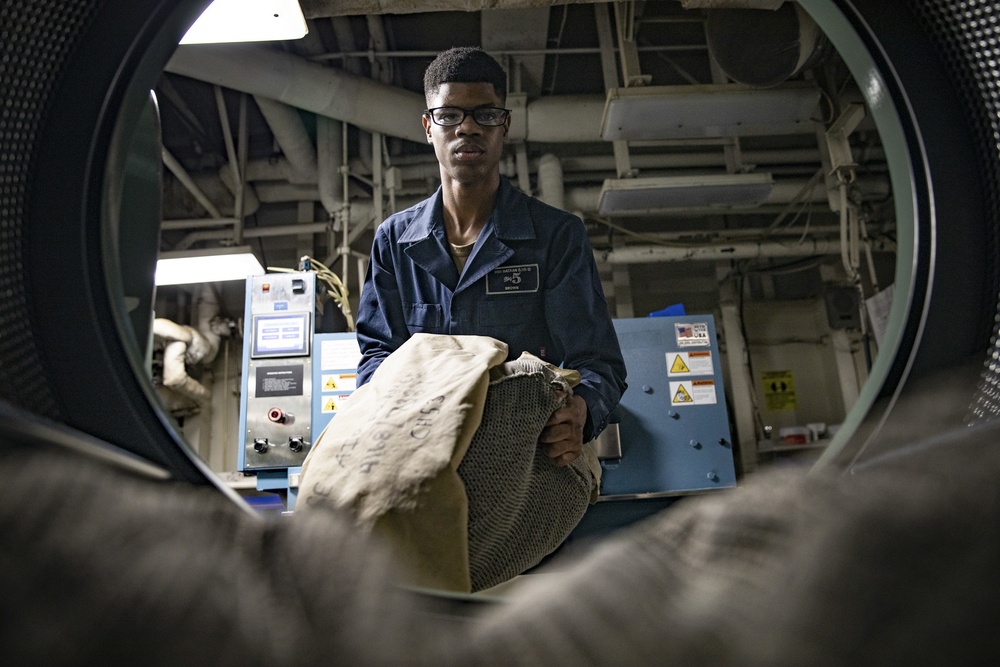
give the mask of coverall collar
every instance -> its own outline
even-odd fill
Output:
[[[501,177],[495,208],[479,237],[460,280],[456,267],[448,249],[443,217],[441,188],[428,200],[399,239],[400,244],[405,244],[404,251],[412,261],[453,291],[460,291],[499,266],[513,255],[513,250],[504,242],[535,239],[535,230],[527,205],[527,198],[514,188],[506,178]]]
[[[493,218],[494,224],[494,233],[499,240],[529,240],[535,238],[535,230],[527,206],[527,201],[514,187],[506,177],[501,176]],[[412,243],[428,238],[439,228],[443,233],[444,226],[442,207],[442,189],[440,185],[434,195],[426,201],[420,212],[414,219],[399,239],[399,243]],[[496,215],[497,210],[502,214]]]

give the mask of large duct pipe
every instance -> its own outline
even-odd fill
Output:
[[[185,45],[178,48],[166,67],[166,71],[274,100],[330,118],[346,122],[366,130],[425,144],[426,140],[419,120],[426,104],[422,95],[323,65],[286,53],[258,46],[236,45]],[[602,142],[600,131],[605,102],[601,95],[570,95],[536,100],[527,106],[527,140],[535,142]]]
[[[315,183],[317,176],[317,159],[314,147],[297,109],[264,96],[256,95],[254,99],[272,132],[277,143],[291,168],[288,180],[294,183]]]
[[[223,45],[187,45],[179,47],[166,67],[166,71],[244,92],[270,98],[304,110],[352,124],[362,129],[425,144],[426,138],[419,120],[426,103],[422,95],[265,47],[227,44]],[[604,142],[600,134],[606,99],[604,95],[570,95],[539,98],[526,106],[526,141],[538,143]],[[801,123],[803,133],[811,133],[815,130],[809,123]]]
[[[527,141],[534,142],[561,143],[584,142],[604,142],[601,136],[601,127],[605,104],[605,97],[597,95],[569,95],[539,98],[527,105]]]
[[[221,45],[186,45],[178,47],[165,69],[170,72],[244,92],[265,97],[324,116],[344,121],[366,130],[404,138],[419,143],[427,143],[419,120],[425,103],[422,95],[332,68],[283,52],[264,47],[235,44]]]
[[[771,87],[782,83],[805,69],[813,66],[827,53],[826,40],[815,21],[796,3],[789,2],[771,11],[754,11],[745,7],[713,9],[707,13],[706,36],[710,54],[719,67],[735,82],[757,87]]]

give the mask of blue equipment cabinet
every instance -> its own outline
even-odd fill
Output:
[[[627,368],[629,386],[619,406],[620,459],[603,459],[602,500],[681,495],[736,486],[733,449],[714,320],[710,315],[683,316],[619,319],[614,321]]]

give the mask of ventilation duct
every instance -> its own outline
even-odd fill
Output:
[[[762,11],[758,9],[713,9],[707,13],[706,36],[710,54],[727,76],[736,82],[755,87],[772,87],[784,82],[806,68],[815,65],[828,51],[826,39],[813,19],[796,3],[787,3],[773,11]]]
[[[809,133],[815,130],[814,114],[821,93],[813,84],[801,84],[796,82],[777,88],[761,90],[738,84],[712,84],[681,86],[646,86],[609,89],[602,124],[601,137],[608,141],[623,140],[630,141],[789,134]]]
[[[624,214],[648,214],[670,209],[749,207],[759,206],[767,201],[774,184],[771,174],[730,174],[649,178],[615,179],[606,180],[601,192],[598,209],[601,215]]]

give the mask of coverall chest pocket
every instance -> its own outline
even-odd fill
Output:
[[[443,333],[444,319],[443,307],[438,304],[404,304],[404,314],[407,327],[410,333]]]
[[[479,302],[477,309],[477,328],[484,334],[506,340],[512,335],[534,333],[534,328],[544,332],[545,318],[542,309],[542,297],[538,294],[528,294],[526,295],[508,295]]]

